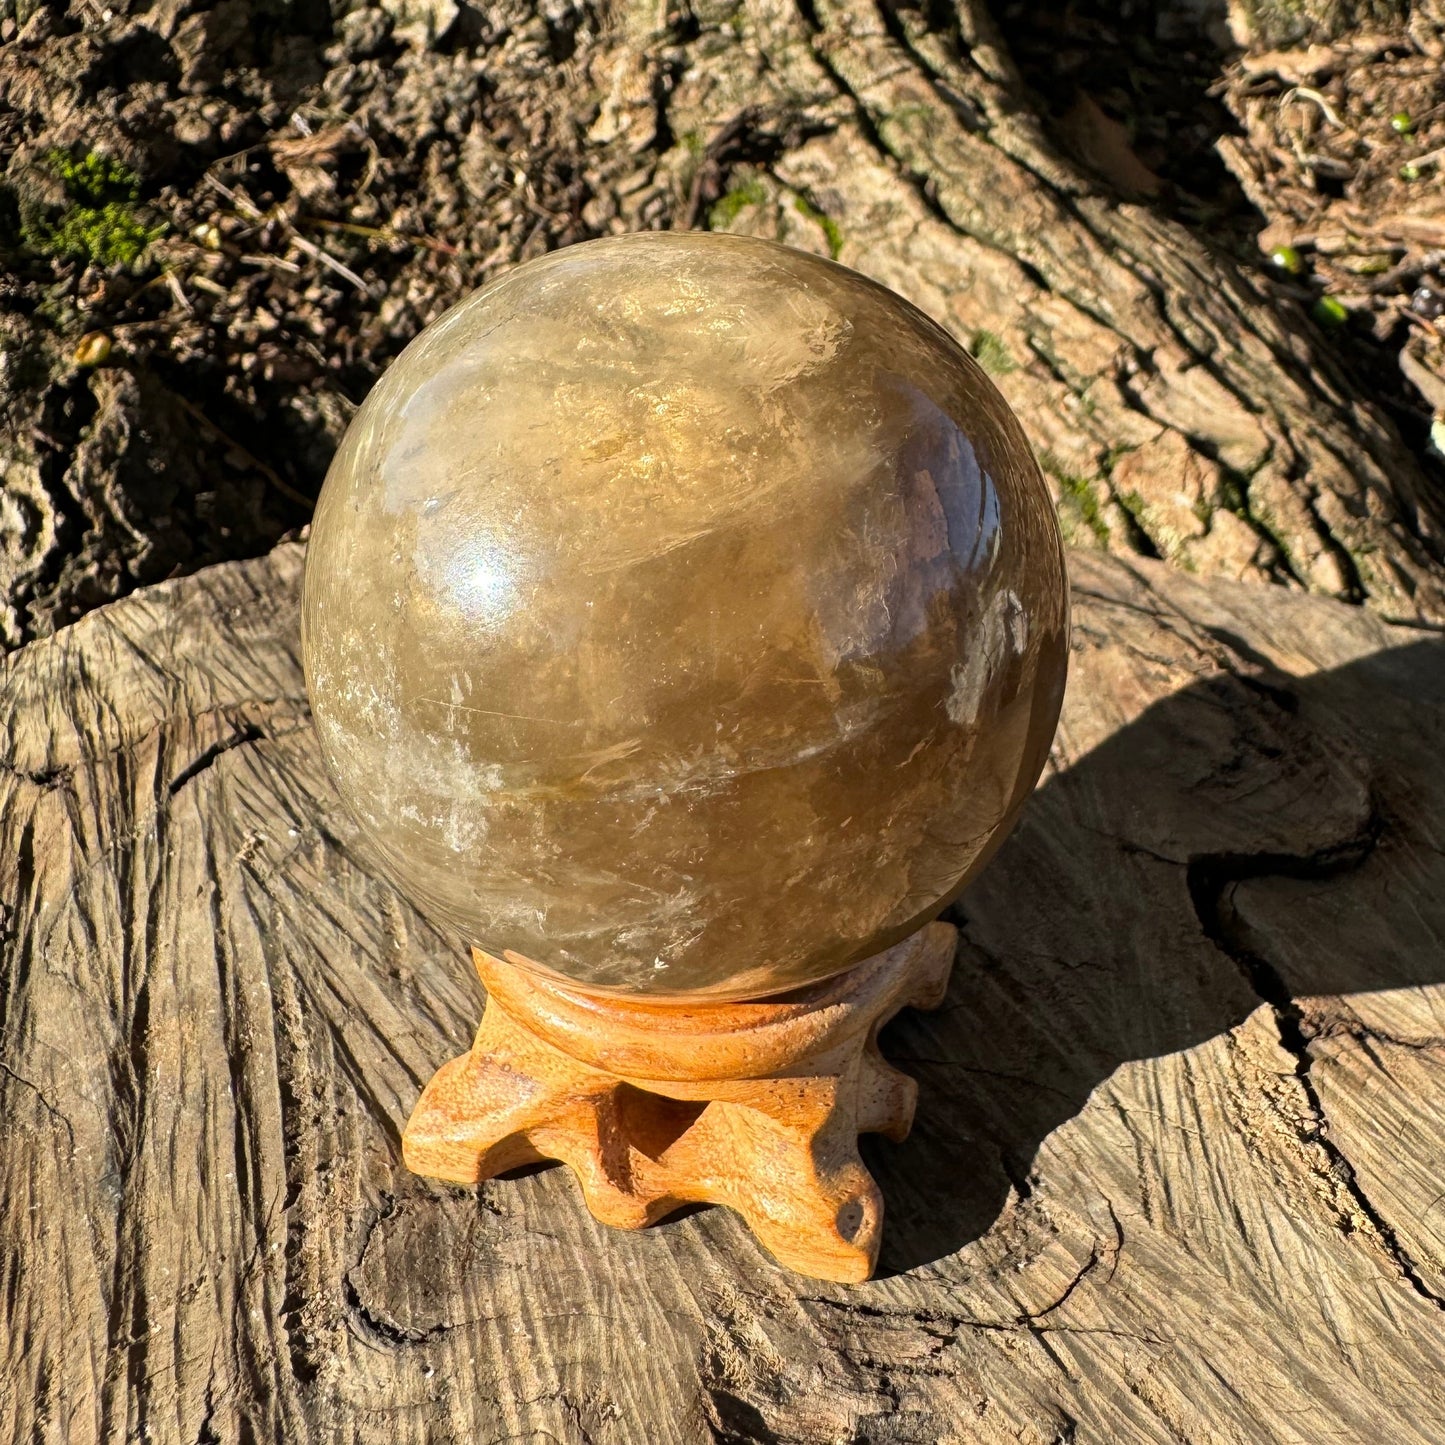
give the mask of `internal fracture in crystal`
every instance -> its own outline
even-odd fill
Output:
[[[680,998],[756,997],[827,976],[905,936],[945,905],[985,861],[1039,776],[1058,715],[1067,657],[1067,593],[1054,509],[1018,423],[988,378],[944,331],[899,297],[841,266],[761,241],[712,235],[647,233],[579,245],[526,264],[445,313],[389,369],[353,421],[328,476],[312,527],[304,595],[304,655],[314,715],[328,767],[383,872],[422,909],[496,955],[524,959],[588,989]]]

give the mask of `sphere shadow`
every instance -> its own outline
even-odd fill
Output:
[[[1445,641],[1412,644],[1299,680],[1274,673],[1237,638],[1216,634],[1255,670],[1210,678],[1157,703],[1103,744],[1041,785],[1001,853],[948,916],[961,928],[959,954],[945,1003],[935,1014],[905,1012],[882,1035],[883,1054],[920,1083],[914,1131],[902,1145],[864,1139],[864,1158],[884,1192],[887,1214],[879,1275],[897,1274],[952,1255],[990,1230],[1013,1192],[1024,1196],[1039,1148],[1122,1064],[1189,1048],[1236,1026],[1263,1003],[1277,1009],[1286,1045],[1308,1038],[1309,1016],[1294,1000],[1445,982],[1445,853],[1430,832],[1445,803]]]

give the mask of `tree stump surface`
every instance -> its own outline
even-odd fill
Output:
[[[944,1008],[901,1016],[883,1035],[884,1053],[921,1083],[913,1136],[867,1149],[888,1206],[880,1277],[862,1286],[827,1286],[776,1267],[728,1210],[706,1208],[636,1234],[595,1223],[562,1168],[457,1189],[411,1176],[400,1163],[400,1132],[425,1080],[469,1043],[484,1004],[460,939],[434,930],[375,875],[319,764],[297,659],[299,547],[137,592],[11,654],[0,678],[0,1439],[23,1441],[702,1442],[1439,1442],[1445,1333],[1445,641],[1331,600],[1076,553],[1073,675],[1051,765],[1011,841],[951,915],[962,937]]]

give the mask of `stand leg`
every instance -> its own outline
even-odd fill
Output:
[[[642,1228],[689,1202],[721,1203],[738,1211],[778,1261],[806,1275],[858,1283],[872,1274],[881,1238],[884,1201],[856,1151],[859,1132],[879,1132],[901,1140],[911,1124],[917,1085],[883,1061],[875,1040],[878,1030],[901,1006],[938,1006],[951,968],[955,930],[938,923],[859,970],[857,990],[835,983],[817,991],[816,1019],[808,995],[787,1004],[725,1005],[690,1011],[693,1034],[714,1036],[733,1019],[756,1041],[771,1027],[796,1047],[771,1077],[688,1078],[689,1029],[679,1024],[665,1041],[672,1076],[663,1080],[633,1078],[583,1062],[541,1036],[541,1009],[528,1027],[525,988],[508,990],[510,1013],[491,996],[472,1051],[444,1065],[426,1088],[404,1133],[404,1160],[417,1173],[468,1185],[541,1159],[559,1159],[574,1169],[593,1215],[615,1227]],[[556,999],[556,989],[537,985],[537,999]]]

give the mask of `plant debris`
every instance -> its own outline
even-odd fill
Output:
[[[1350,36],[1333,43],[1236,58],[1215,89],[1237,119],[1240,134],[1221,137],[1218,151],[1265,222],[1257,240],[1262,251],[1295,253],[1314,297],[1314,315],[1326,326],[1349,330],[1374,362],[1397,359],[1397,382],[1382,387],[1397,416],[1417,438],[1441,420],[1439,391],[1421,382],[1427,376],[1445,379],[1445,345],[1433,300],[1445,287],[1445,37],[1417,23],[1411,29]]]
[[[518,0],[472,9],[449,5],[177,0],[145,8],[131,0],[20,8],[0,47],[0,451],[7,482],[0,537],[0,648],[46,631],[135,586],[230,557],[254,555],[306,522],[341,430],[386,364],[439,312],[510,263],[585,237],[665,222],[657,194],[644,187],[629,206],[586,207],[638,164],[625,132],[611,146],[588,137],[606,101],[596,18],[583,4],[560,0],[541,13]],[[145,508],[167,509],[165,526],[136,511],[136,471],[145,475]]]

